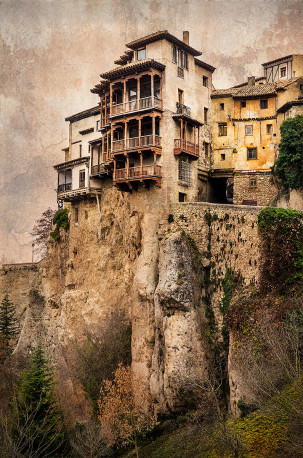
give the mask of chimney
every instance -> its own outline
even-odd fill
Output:
[[[183,31],[183,42],[189,45],[189,31]]]
[[[248,77],[248,86],[250,86],[250,87],[255,85],[255,76],[250,76],[252,77]]]

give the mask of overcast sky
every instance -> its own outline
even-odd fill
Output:
[[[166,29],[181,39],[183,30],[190,31],[190,44],[203,52],[201,59],[218,68],[214,75],[215,88],[224,88],[241,82],[250,75],[262,75],[261,63],[275,58],[294,53],[303,53],[303,2],[299,0],[95,0],[1,0],[0,5],[0,54],[1,58],[0,75],[0,145],[0,261],[3,257],[8,261],[22,262],[31,260],[31,240],[29,234],[36,219],[49,207],[56,208],[56,174],[51,166],[65,159],[61,149],[68,145],[68,125],[64,121],[64,117],[98,104],[98,97],[90,93],[90,89],[99,82],[99,74],[114,67],[113,61],[123,53],[125,43],[152,32]]]

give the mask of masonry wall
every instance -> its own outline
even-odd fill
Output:
[[[260,251],[260,240],[257,223],[257,216],[261,208],[257,207],[202,203],[180,203],[171,205],[170,210],[174,220],[174,230],[181,228],[194,239],[199,250],[202,254],[205,268],[209,270],[209,282],[208,293],[211,298],[211,304],[220,322],[219,304],[223,295],[222,281],[228,268],[233,269],[238,275],[242,277],[245,284],[253,283],[257,284],[259,279]]]
[[[254,201],[259,206],[269,206],[273,200],[277,195],[278,191],[274,184],[273,177],[271,172],[264,172],[260,170],[260,171],[243,172],[235,173],[234,178],[234,188],[233,203],[236,205],[241,205],[245,201]]]

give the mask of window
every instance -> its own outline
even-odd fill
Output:
[[[207,125],[208,119],[208,108],[204,108],[204,121]]]
[[[82,146],[80,143],[79,148],[79,156],[81,159],[82,155]]]
[[[188,56],[186,52],[184,52],[184,67],[187,71],[188,69]]]
[[[268,100],[266,99],[262,99],[264,100],[260,100],[260,108],[263,109],[267,109],[268,107]]]
[[[75,207],[75,224],[78,224],[79,216],[79,208],[77,207]]]
[[[253,135],[253,125],[246,125],[245,128],[245,135]]]
[[[183,68],[183,51],[180,49],[178,49],[178,66],[179,68]]]
[[[204,146],[205,156],[206,158],[209,157],[209,143],[205,142],[204,141]]]
[[[222,123],[218,125],[219,129],[219,136],[227,136],[227,123]]]
[[[191,184],[191,163],[185,160],[180,160],[178,164],[178,179],[183,183],[178,183],[181,184],[184,186],[190,186]]]
[[[186,200],[186,194],[184,193],[179,193],[179,202],[185,202]]]
[[[173,57],[172,59],[173,63],[177,63],[177,49],[175,45],[173,45]]]
[[[221,156],[221,161],[224,161],[226,158],[225,153],[222,153]]]
[[[203,77],[203,85],[204,87],[208,87],[208,77],[204,76]]]
[[[141,48],[143,49],[139,49],[137,52],[137,59],[140,60],[144,60],[146,57],[146,48]]]
[[[247,160],[250,160],[257,159],[257,148],[255,147],[253,148],[247,148]]]
[[[257,183],[255,178],[251,178],[249,181],[249,187],[254,188],[257,186]]]
[[[283,66],[280,70],[280,77],[285,77],[286,75],[286,65],[284,68]]]
[[[96,130],[99,131],[100,129],[100,120],[97,120],[96,125]]]
[[[246,108],[246,101],[241,101],[241,108]]]
[[[79,188],[81,188],[85,187],[85,170],[80,170],[79,173]]]
[[[267,124],[266,127],[266,131],[268,135],[269,133],[269,136],[272,132],[272,126],[273,128],[272,124]]]
[[[220,110],[224,110],[224,103],[220,103]]]
[[[178,103],[181,105],[183,105],[184,99],[184,94],[183,90],[179,89],[178,90]]]

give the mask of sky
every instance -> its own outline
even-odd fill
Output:
[[[62,148],[68,146],[68,123],[64,122],[65,117],[98,104],[98,97],[89,91],[99,82],[99,74],[115,67],[113,63],[124,51],[125,43],[158,30],[167,30],[182,40],[182,30],[189,30],[191,46],[202,51],[201,59],[216,67],[213,82],[216,89],[229,87],[245,80],[251,75],[259,76],[263,75],[261,63],[290,54],[303,54],[303,2],[299,0],[59,0],[0,0],[0,262],[31,262],[31,231],[34,223],[48,207],[56,209],[56,173],[52,166],[65,160]]]

